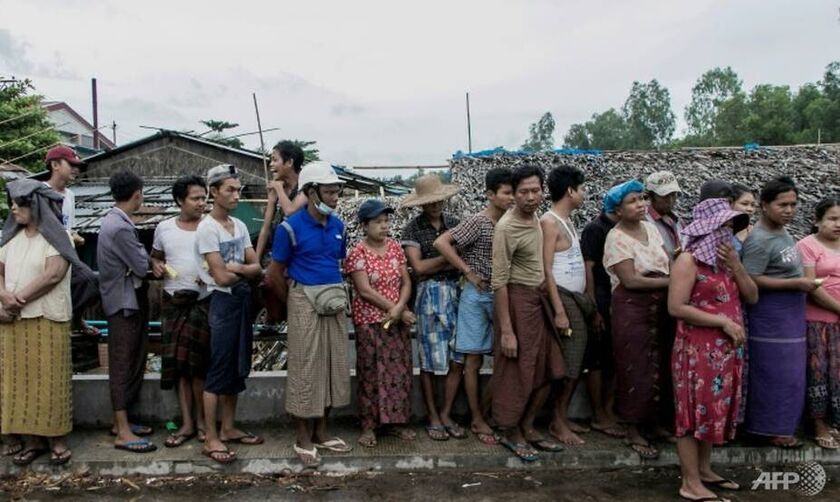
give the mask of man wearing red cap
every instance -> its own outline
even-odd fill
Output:
[[[76,246],[84,244],[84,239],[77,233],[72,231],[75,223],[75,197],[72,191],[67,187],[70,182],[74,181],[85,164],[70,147],[60,145],[48,150],[46,157],[46,166],[51,176],[45,184],[63,196],[64,200],[62,206],[63,223],[66,229],[72,233],[73,241]]]

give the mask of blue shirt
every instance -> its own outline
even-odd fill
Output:
[[[340,266],[340,262],[346,257],[346,236],[343,222],[333,215],[329,216],[325,225],[318,222],[309,213],[305,207],[285,220],[295,232],[296,245],[292,245],[292,240],[286,228],[281,225],[277,226],[273,242],[272,255],[273,260],[287,265],[289,277],[297,282],[307,286],[314,285],[337,284],[343,282]]]

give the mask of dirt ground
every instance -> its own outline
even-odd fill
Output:
[[[678,499],[679,474],[676,468],[592,470],[564,470],[473,472],[443,471],[408,473],[384,473],[370,472],[348,475],[313,473],[306,475],[276,475],[272,476],[230,475],[110,478],[89,476],[33,474],[0,480],[0,487],[5,498],[30,500],[159,501],[177,500],[183,502],[234,497],[240,500],[374,500],[379,501],[402,500],[475,501],[511,499],[525,495],[528,501],[611,501],[628,500],[667,501]],[[721,474],[739,481],[744,488],[739,492],[720,493],[733,500],[742,501],[797,500],[840,501],[840,466],[827,467],[828,481],[825,488],[818,496],[808,497],[792,491],[752,491],[750,486],[760,473],[759,468],[741,468],[723,469]]]

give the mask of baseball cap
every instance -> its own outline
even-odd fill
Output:
[[[46,155],[45,161],[48,163],[53,160],[58,160],[63,159],[74,166],[84,166],[85,162],[81,160],[74,150],[68,146],[60,145],[50,149]]]
[[[207,184],[210,186],[229,178],[239,178],[239,171],[233,164],[220,164],[207,171]]]
[[[678,192],[682,192],[675,175],[669,171],[658,171],[648,176],[645,182],[645,189],[660,196],[666,196],[672,193]]]
[[[394,214],[394,209],[387,206],[385,203],[378,199],[366,199],[359,207],[357,211],[358,218],[360,222],[365,222],[374,219],[383,213]]]

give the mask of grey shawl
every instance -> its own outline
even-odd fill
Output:
[[[74,310],[87,304],[98,292],[98,279],[95,273],[84,263],[80,260],[62,223],[61,203],[64,197],[39,181],[31,179],[20,179],[7,184],[7,192],[11,200],[22,198],[31,200],[31,208],[33,217],[37,223],[39,233],[46,239],[71,266],[73,306]],[[16,223],[14,217],[10,214],[4,224],[0,241],[0,247],[4,246],[25,227]]]

